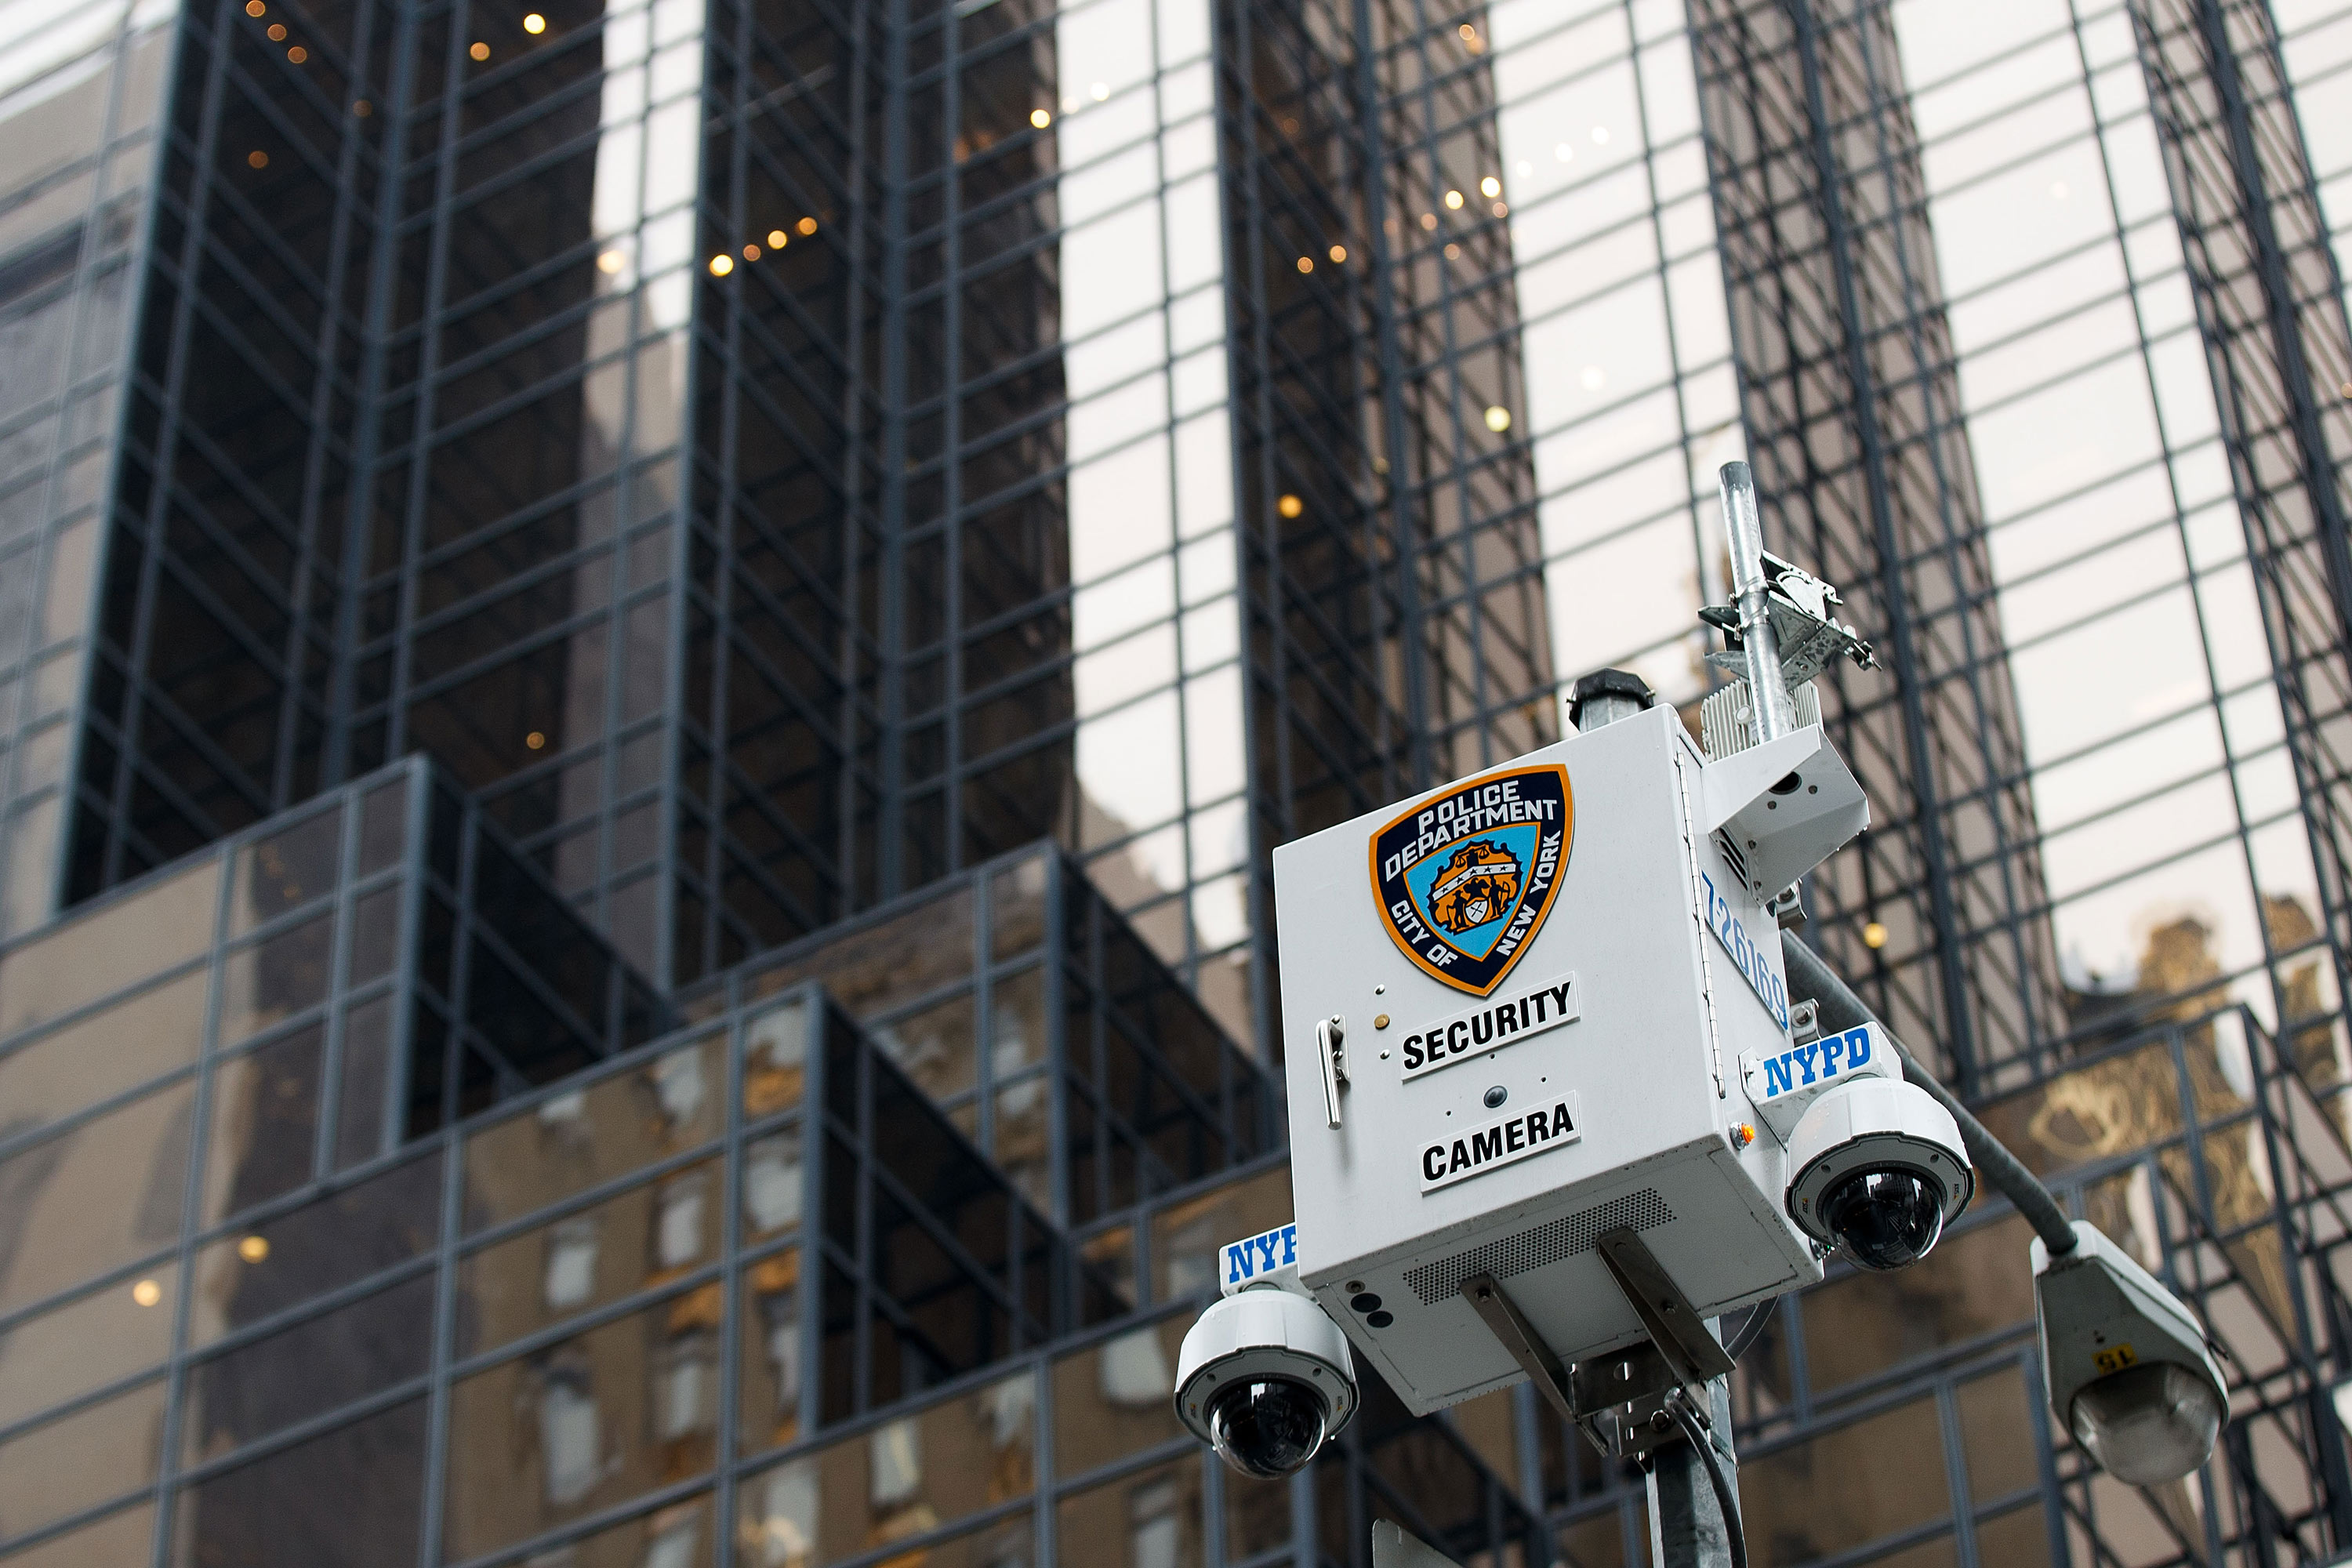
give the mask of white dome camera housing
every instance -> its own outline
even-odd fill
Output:
[[[1897,1078],[1861,1077],[1822,1094],[1807,1107],[1790,1137],[1786,1206],[1790,1218],[1820,1244],[1841,1251],[1859,1266],[1878,1271],[1904,1268],[1926,1256],[1938,1241],[1944,1226],[1964,1208],[1974,1192],[1975,1177],[1954,1118],[1926,1091]]]
[[[1342,1429],[1357,1411],[1358,1391],[1346,1335],[1313,1300],[1268,1282],[1243,1289],[1213,1302],[1186,1334],[1180,1352],[1175,1402],[1180,1420],[1236,1471],[1257,1479],[1279,1479],[1306,1467],[1327,1438]]]

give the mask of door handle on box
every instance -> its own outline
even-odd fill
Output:
[[[1317,1023],[1317,1056],[1320,1068],[1328,1127],[1336,1129],[1341,1126],[1340,1092],[1348,1079],[1345,1047],[1345,1025],[1342,1016],[1334,1016]]]

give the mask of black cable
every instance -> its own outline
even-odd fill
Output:
[[[1809,994],[1816,1002],[1823,1032],[1839,1032],[1864,1023],[1878,1023],[1901,1060],[1906,1079],[1935,1098],[1954,1118],[1973,1166],[2002,1193],[2037,1232],[2053,1258],[2073,1253],[2079,1241],[2048,1188],[1971,1113],[1951,1090],[1936,1079],[1816,952],[1801,939],[1785,941],[1781,948],[1792,994]]]
[[[1696,1447],[1705,1465],[1722,1515],[1732,1568],[1748,1568],[1748,1556],[1744,1538],[1744,1527],[1731,1484],[1707,1433],[1699,1427],[1685,1402],[1678,1397],[1669,1398],[1666,1407],[1687,1440]]]
[[[1773,1297],[1753,1308],[1730,1342],[1726,1347],[1726,1355],[1735,1363],[1759,1338],[1775,1312],[1780,1298]]]

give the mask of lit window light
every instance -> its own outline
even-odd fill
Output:
[[[1335,245],[1329,247],[1328,258],[1333,264],[1344,264],[1348,258],[1347,248],[1342,245]]]
[[[131,1293],[134,1302],[141,1307],[152,1307],[157,1305],[162,1298],[162,1289],[158,1281],[151,1278],[139,1279],[132,1288]]]
[[[489,46],[484,41],[476,41],[470,47],[468,51],[470,58],[478,62],[487,61],[490,53]]]
[[[734,261],[732,257],[724,252],[712,257],[709,263],[709,270],[714,277],[726,277],[734,269]]]
[[[747,243],[743,247],[742,253],[745,260],[750,261],[757,261],[760,258],[761,253],[761,247],[755,243]]]
[[[1447,259],[1452,260],[1459,259],[1461,255],[1461,249],[1458,244],[1449,242],[1444,247],[1444,254]]]
[[[266,1238],[257,1234],[245,1236],[238,1243],[236,1250],[240,1258],[249,1264],[257,1264],[267,1260],[270,1252],[270,1245]]]
[[[1494,216],[1500,218],[1507,216],[1509,208],[1507,203],[1497,199],[1491,205],[1491,211]]]
[[[1580,384],[1587,391],[1597,391],[1605,384],[1606,378],[1605,372],[1599,365],[1586,365],[1580,374]]]
[[[257,18],[266,14],[267,7],[264,0],[247,0],[245,10],[248,16]]]
[[[1301,255],[1297,261],[1297,270],[1302,274],[1310,274],[1314,269],[1315,264],[1311,257]]]
[[[268,164],[268,154],[262,150],[255,150],[247,153],[247,160],[249,167],[257,170],[264,168]]]
[[[622,252],[616,249],[608,249],[598,256],[596,264],[600,271],[609,275],[617,275],[623,268],[626,260]]]
[[[1515,174],[1522,179],[1529,177],[1532,173],[1532,165],[1528,161],[1522,160],[1515,164]]]
[[[1607,144],[1611,139],[1611,133],[1608,128],[1602,125],[1595,125],[1591,132],[1591,139],[1595,144]]]
[[[1888,939],[1888,930],[1882,924],[1874,921],[1865,924],[1862,932],[1862,939],[1865,946],[1873,950],[1883,949]]]
[[[1053,117],[1051,111],[1041,107],[1032,110],[1029,119],[1034,128],[1040,130],[1047,128],[1051,125]]]
[[[1458,210],[1464,205],[1465,198],[1461,191],[1449,189],[1444,195],[1444,204],[1449,210]]]
[[[1484,421],[1489,431],[1499,435],[1508,430],[1513,420],[1509,409],[1500,405],[1491,405],[1485,410]]]
[[[1467,41],[1476,37],[1476,30],[1473,25],[1465,23],[1459,26],[1457,29],[1459,35],[1464,40]]]
[[[1295,519],[1302,515],[1304,509],[1303,500],[1296,494],[1285,493],[1277,500],[1277,511],[1284,519]]]
[[[366,100],[362,99],[355,101],[352,107],[353,113],[359,118],[368,118],[372,113],[372,104]]]
[[[771,249],[782,249],[787,246],[790,237],[783,229],[772,229],[767,236],[767,243]]]
[[[522,25],[526,32],[534,36],[541,34],[546,30],[547,23],[543,15],[537,13],[530,13],[523,17]]]
[[[1501,183],[1498,178],[1493,175],[1482,177],[1480,187],[1482,194],[1490,199],[1501,195]]]
[[[289,47],[287,54],[289,62],[299,65],[305,63],[308,58],[307,51],[302,46],[296,45]]]
[[[803,216],[796,225],[798,232],[804,237],[814,235],[817,230],[819,222],[813,216]]]
[[[1424,231],[1432,231],[1437,227],[1438,220],[1434,213],[1423,213],[1420,218],[1420,225]]]
[[[1106,101],[1109,94],[1109,88],[1106,82],[1097,81],[1090,87],[1090,93],[1093,100],[1097,102]]]
[[[525,736],[526,748],[535,751],[543,749],[547,743],[547,738],[543,731],[533,730]]]
[[[1564,142],[1555,145],[1554,154],[1557,161],[1564,163],[1573,161],[1574,151],[1571,145]]]
[[[282,41],[288,37],[288,30],[283,24],[272,24],[267,30],[267,36],[273,41]]]

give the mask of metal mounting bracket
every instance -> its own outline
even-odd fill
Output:
[[[1460,1292],[1545,1399],[1570,1422],[1579,1421],[1560,1364],[1490,1273],[1481,1273],[1464,1279]]]
[[[1658,1447],[1681,1439],[1681,1433],[1668,1414],[1668,1400],[1681,1385],[1670,1365],[1653,1345],[1643,1344],[1573,1366],[1570,1374],[1570,1394],[1580,1431],[1604,1458],[1638,1460]]]
[[[1619,1226],[1596,1237],[1596,1250],[1675,1377],[1684,1384],[1696,1389],[1732,1370],[1732,1362],[1693,1306],[1631,1226]]]

